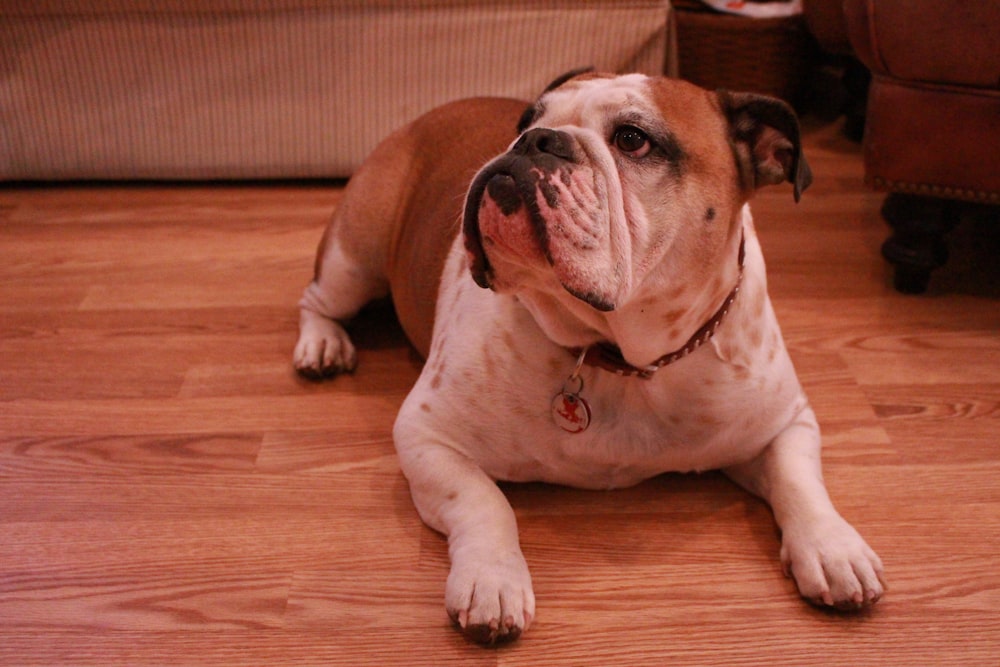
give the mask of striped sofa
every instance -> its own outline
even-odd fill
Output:
[[[551,78],[585,64],[613,71],[671,72],[674,68],[671,7],[663,0],[0,0],[0,180],[210,179],[328,178],[349,176],[382,135],[431,107],[457,97],[480,95],[534,96]]]

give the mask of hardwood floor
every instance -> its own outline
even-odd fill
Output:
[[[340,190],[324,185],[9,187],[0,191],[0,659],[3,665],[711,665],[997,665],[1000,660],[1000,298],[998,226],[968,224],[954,233],[952,263],[935,276],[929,295],[908,298],[894,293],[878,248],[887,232],[877,213],[882,197],[862,187],[859,148],[841,137],[837,125],[811,122],[805,135],[816,182],[797,207],[787,189],[773,188],[758,196],[754,212],[769,264],[771,293],[795,362],[824,429],[825,474],[832,497],[885,560],[890,591],[876,609],[859,615],[826,614],[802,602],[779,570],[777,534],[768,508],[716,474],[663,476],[631,489],[601,494],[540,485],[508,486],[539,603],[535,624],[517,644],[492,650],[471,645],[451,629],[442,604],[447,565],[446,542],[419,522],[390,442],[394,414],[421,367],[385,308],[371,311],[356,327],[362,365],[355,375],[320,385],[299,380],[289,364],[297,327],[296,301],[311,275],[313,251]]]

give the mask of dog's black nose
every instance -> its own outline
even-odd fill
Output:
[[[548,154],[567,160],[573,160],[574,155],[572,138],[567,133],[547,128],[535,128],[524,133],[515,144],[511,152],[527,155]]]

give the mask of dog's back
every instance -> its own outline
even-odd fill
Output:
[[[426,114],[382,141],[351,180],[318,251],[316,266],[317,281],[323,258],[332,243],[338,243],[342,252],[363,267],[370,278],[385,278],[400,321],[412,344],[426,357],[430,344],[436,299],[445,257],[459,229],[466,188],[480,167],[501,152],[516,138],[518,121],[529,104],[517,100],[497,98],[473,98],[447,104]],[[452,222],[441,227],[440,220]]]

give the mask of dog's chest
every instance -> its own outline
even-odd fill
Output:
[[[579,370],[582,387],[569,380],[577,360],[570,351],[549,341],[522,306],[460,281],[443,283],[432,347],[427,363],[400,416],[427,438],[438,440],[468,455],[491,477],[513,481],[545,481],[592,488],[626,487],[662,472],[711,470],[742,462],[758,454],[806,404],[770,308],[754,316],[756,336],[747,336],[747,322],[735,316],[711,342],[685,358],[658,371],[651,380],[620,376],[588,365]],[[560,395],[571,393],[577,404],[564,405]],[[750,337],[771,343],[756,346],[743,344]],[[588,416],[586,429],[573,420]],[[553,414],[562,408],[565,419]]]
[[[429,431],[464,452],[492,477],[512,481],[544,481],[588,488],[626,487],[661,473],[717,469],[753,458],[792,417],[800,393],[796,382],[781,381],[782,369],[770,366],[752,371],[722,362],[710,347],[659,372],[653,380],[622,377],[589,366],[581,370],[582,388],[573,382],[570,387],[579,402],[576,412],[589,411],[589,424],[578,432],[569,432],[564,421],[555,415],[575,360],[566,350],[534,341],[534,347],[521,349],[487,344],[476,351],[471,344],[460,345],[439,357],[430,359],[412,397],[423,405],[420,417]]]
[[[699,366],[715,364],[708,358],[701,360],[692,359],[687,368],[669,369],[679,377],[648,381],[634,378],[618,378],[595,368],[583,374],[586,380],[577,400],[588,403],[589,425],[580,432],[568,433],[551,413],[550,392],[559,401],[560,387],[544,391],[522,392],[516,401],[516,409],[492,415],[498,420],[509,419],[511,413],[532,416],[514,420],[506,428],[481,441],[483,448],[476,453],[497,477],[514,481],[540,480],[596,488],[624,487],[667,471],[689,472],[721,468],[750,459],[763,448],[789,419],[795,400],[791,394],[777,404],[759,399],[786,390],[762,377],[749,377],[727,385],[723,377],[708,385],[696,376],[685,382],[683,371],[697,372]]]

